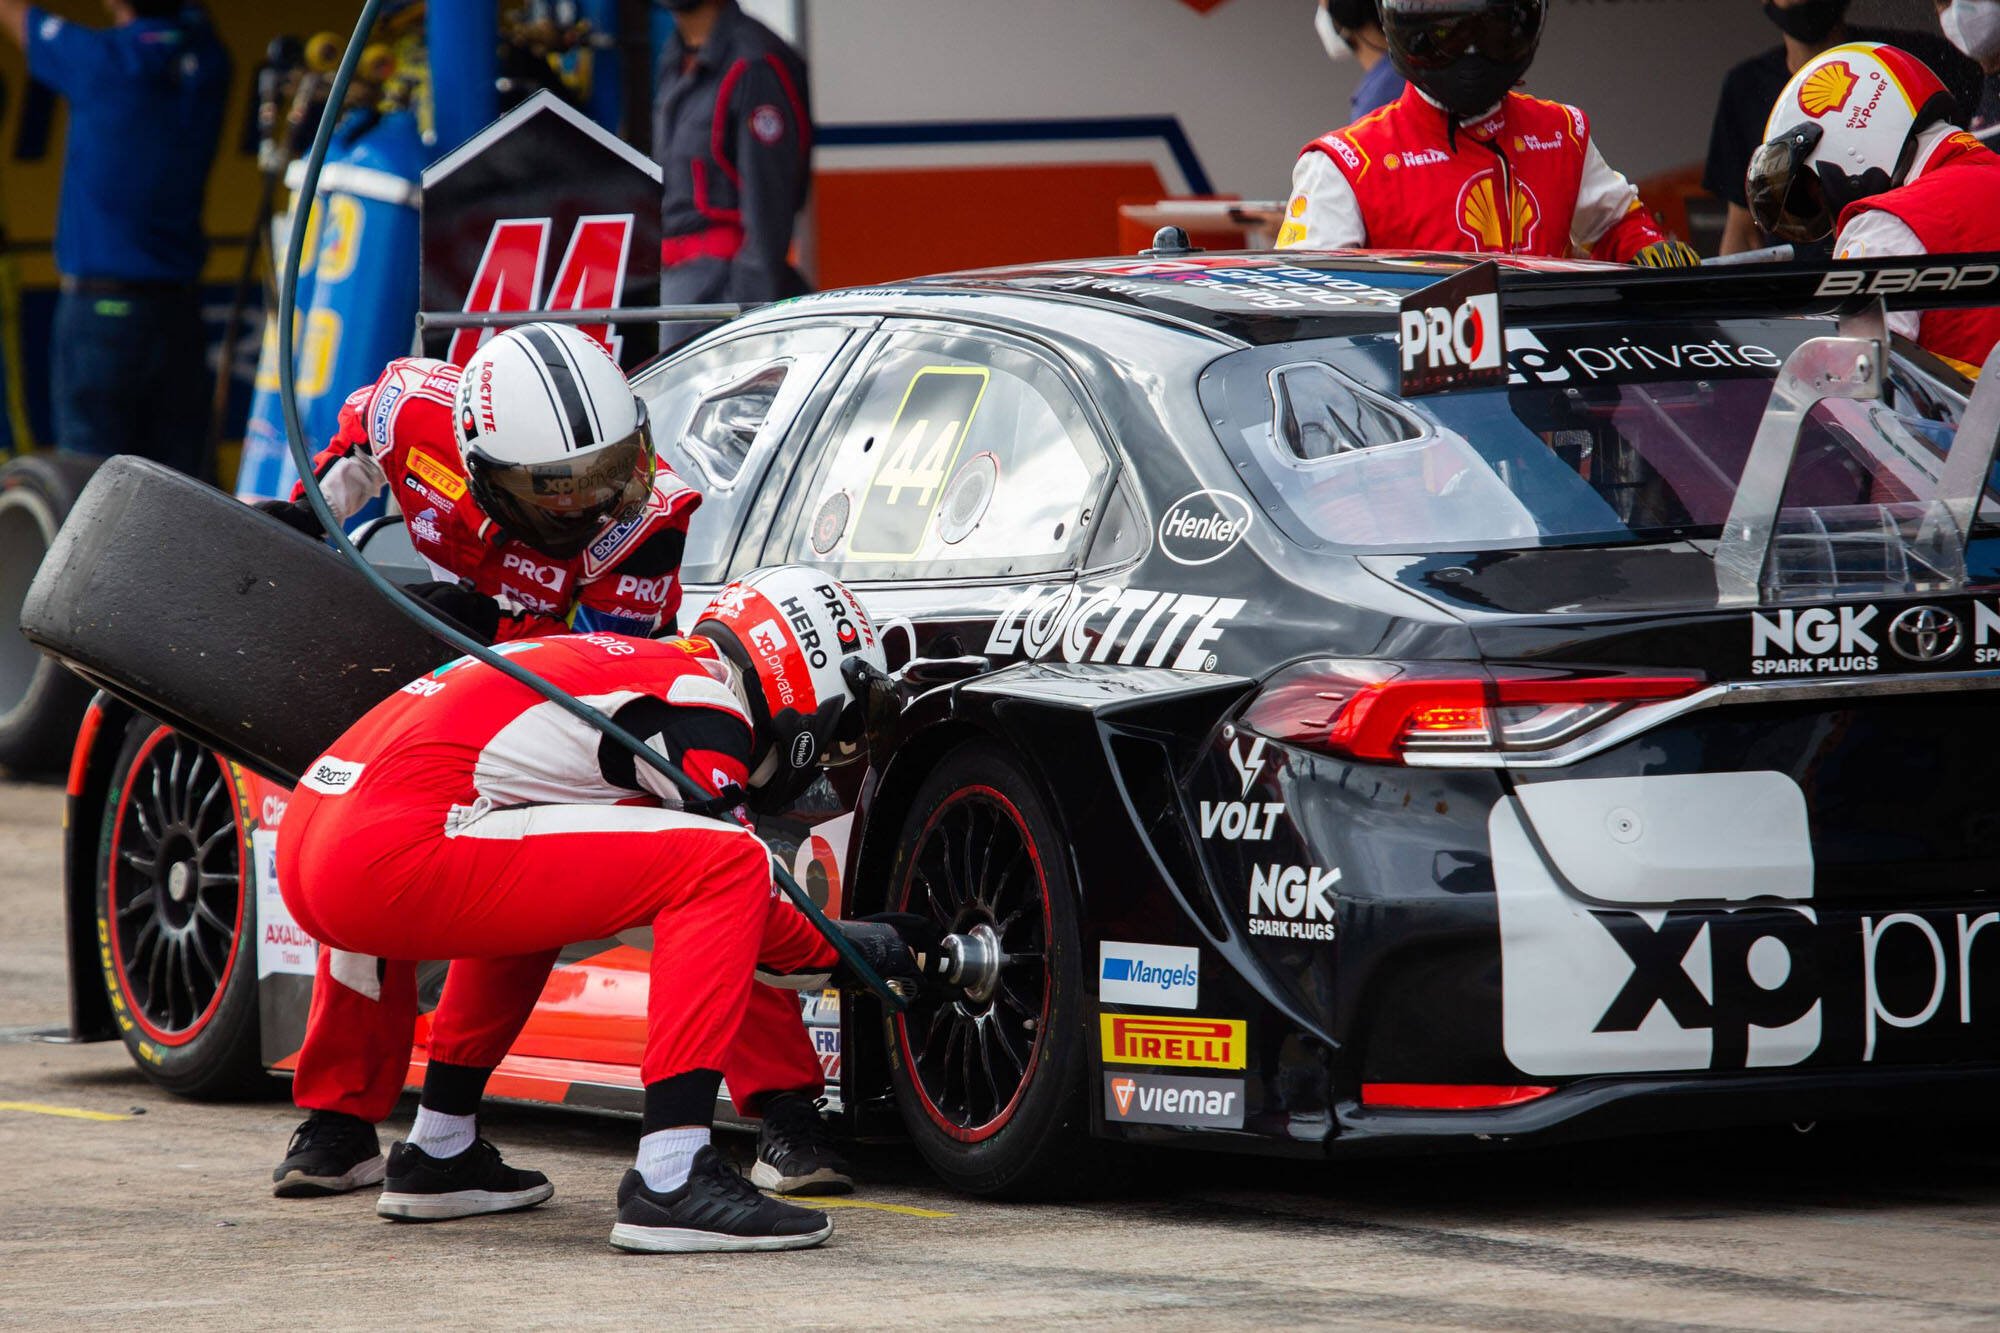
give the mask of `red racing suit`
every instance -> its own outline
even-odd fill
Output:
[[[577,557],[557,559],[503,534],[470,495],[450,416],[461,369],[452,363],[422,358],[392,360],[376,384],[352,393],[342,406],[336,438],[315,458],[315,470],[333,512],[344,521],[387,487],[393,490],[415,549],[448,581],[470,580],[475,591],[499,601],[504,612],[499,639],[560,632],[570,628],[648,635],[671,623],[680,602],[679,567],[690,517],[701,502],[700,494],[663,466],[657,471],[653,493],[638,518],[608,529]]]
[[[695,1070],[727,1071],[753,989],[753,971],[783,974],[822,985],[835,951],[773,886],[768,850],[743,824],[685,812],[667,781],[535,692],[482,664],[461,658],[406,686],[351,727],[303,777],[281,830],[277,854],[281,892],[302,928],[338,949],[389,960],[377,980],[383,1005],[414,1024],[416,959],[453,959],[432,1025],[433,1060],[491,1068],[516,1040],[562,947],[651,924],[654,940],[642,1076],[647,1083]],[[712,790],[746,781],[752,726],[736,696],[681,642],[595,634],[556,636],[508,645],[541,675],[616,717]],[[407,1037],[388,1068],[373,1071],[380,1119],[399,1092],[409,1052]],[[328,986],[324,951],[312,1019],[341,987]]]
[[[1470,251],[1561,258],[1581,256],[1625,262],[1649,245],[1669,239],[1646,214],[1630,181],[1607,165],[1591,138],[1587,117],[1576,108],[1511,91],[1491,114],[1478,121],[1457,123],[1412,85],[1393,103],[1307,144],[1298,161],[1278,248]]]
[[[1958,126],[1942,125],[1923,132],[1912,170],[1904,185],[1848,205],[1837,220],[1837,258],[1880,258],[2000,250],[2000,156]],[[1892,312],[1890,328],[1976,377],[2000,336],[2000,308]]]

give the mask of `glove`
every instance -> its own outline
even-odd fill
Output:
[[[278,520],[296,531],[316,540],[324,540],[325,532],[315,512],[307,504],[275,499],[255,503],[253,507],[259,511]]]
[[[835,923],[864,960],[884,981],[901,981],[917,989],[942,981],[945,962],[941,949],[942,932],[927,918],[907,913],[882,913],[852,920],[843,920]],[[865,989],[844,956],[835,967],[829,984],[844,991]]]
[[[1681,241],[1670,239],[1654,243],[1637,251],[1630,262],[1636,266],[1658,268],[1698,267],[1701,263],[1701,257],[1692,247]]]
[[[497,602],[460,584],[438,581],[405,586],[404,591],[430,609],[455,622],[474,636],[489,644],[497,638],[502,613]]]

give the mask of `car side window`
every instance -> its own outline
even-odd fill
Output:
[[[786,549],[786,558],[823,567],[844,578],[860,580],[981,577],[1048,573],[1071,568],[1086,541],[1110,462],[1081,403],[1054,365],[1027,349],[985,337],[904,332],[889,336],[837,422]]]
[[[709,346],[663,366],[641,387],[659,457],[679,476],[704,494],[703,503],[692,518],[682,566],[683,578],[696,583],[720,580],[756,482],[813,388],[851,333],[846,327],[800,326],[750,334]]]

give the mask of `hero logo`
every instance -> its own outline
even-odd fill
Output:
[[[549,217],[504,219],[494,222],[462,309],[471,312],[588,309],[612,309],[620,306],[635,222],[632,214],[584,216],[575,226],[553,281],[544,295],[543,284],[553,224]],[[493,333],[494,329],[462,329],[453,336],[445,359],[462,366]],[[618,360],[623,341],[609,325],[580,326]]]
[[[503,568],[508,571],[518,573],[532,582],[551,591],[560,591],[565,581],[565,571],[557,566],[541,564],[517,553],[509,552],[503,558]]]
[[[1264,766],[1263,754],[1266,741],[1262,736],[1254,738],[1247,753],[1243,749],[1243,740],[1239,737],[1230,742],[1229,759],[1241,780],[1240,800],[1218,802],[1204,800],[1200,807],[1201,836],[1205,838],[1219,836],[1228,841],[1269,841],[1285,808],[1282,802],[1251,802],[1247,799]]]
[[[1093,590],[1074,586],[1033,584],[1018,593],[994,623],[984,650],[987,654],[1022,655],[1035,659],[1058,656],[1069,663],[1110,662],[1187,671],[1212,671],[1217,667],[1217,655],[1210,649],[1226,627],[1248,604],[1244,599],[1157,592],[1134,588],[1103,587]]]
[[[667,601],[673,584],[672,575],[651,579],[621,574],[615,586],[615,595],[630,598],[647,604],[662,605]]]
[[[1877,607],[1868,605],[1781,611],[1775,613],[1751,612],[1751,674],[1755,676],[1861,672],[1877,670],[1879,645],[1869,629],[1880,613]]]
[[[817,625],[810,611],[796,597],[786,597],[780,603],[780,608],[793,628],[800,648],[813,668],[824,668],[830,660]],[[844,625],[843,644],[854,634],[853,625],[849,622]]]
[[[1332,891],[1341,879],[1340,869],[1274,865],[1254,866],[1249,895],[1250,935],[1295,940],[1329,941],[1335,938],[1335,912]]]
[[[1162,553],[1178,564],[1193,566],[1208,565],[1230,553],[1251,528],[1252,514],[1245,500],[1225,491],[1203,490],[1192,493],[1175,502],[1161,519],[1157,540]]]

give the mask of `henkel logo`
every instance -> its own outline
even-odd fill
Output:
[[[1108,1063],[1241,1069],[1245,1067],[1246,1025],[1242,1020],[1198,1018],[1180,1018],[1106,1013],[1100,1015],[1102,1059]]]
[[[1201,490],[1181,498],[1169,507],[1159,523],[1158,548],[1172,561],[1187,566],[1207,565],[1224,557],[1239,544],[1252,525],[1252,511],[1242,497],[1220,490]]]
[[[1269,864],[1253,867],[1248,902],[1249,917],[1248,930],[1251,935],[1294,940],[1328,941],[1336,938],[1334,890],[1341,878],[1340,869]]]
[[[1105,1077],[1105,1114],[1108,1121],[1158,1124],[1200,1128],[1240,1129],[1244,1121],[1244,1081],[1188,1076],[1106,1073]]]
[[[635,219],[631,214],[587,216],[578,221],[545,294],[543,286],[553,226],[551,217],[502,219],[493,224],[463,307],[467,312],[597,309],[617,308],[621,302]],[[495,330],[463,329],[453,336],[446,359],[462,366]],[[623,342],[610,325],[580,326],[617,359]]]
[[[1802,81],[1798,93],[1798,104],[1806,114],[1817,119],[1829,113],[1843,111],[1858,81],[1851,64],[1843,60],[1834,60],[1823,65]]]

